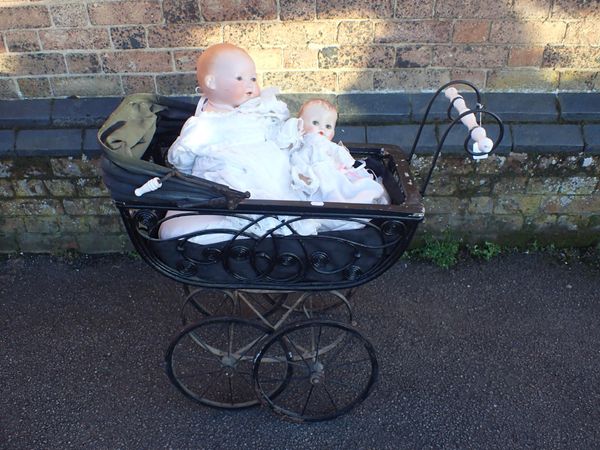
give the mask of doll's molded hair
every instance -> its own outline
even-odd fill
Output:
[[[206,92],[207,88],[214,88],[214,86],[210,86],[211,82],[212,71],[219,59],[236,52],[244,55],[248,58],[251,59],[247,52],[241,48],[229,43],[222,43],[209,46],[198,58],[196,64],[196,75],[198,84],[202,92]]]
[[[298,113],[299,118],[303,113],[305,108],[309,106],[309,105],[316,104],[320,105],[331,111],[335,112],[337,115],[337,108],[330,102],[324,99],[314,98],[316,99],[311,99],[303,103]]]

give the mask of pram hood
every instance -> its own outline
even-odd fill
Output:
[[[173,169],[146,160],[149,152],[153,151],[153,146],[160,145],[160,136],[177,136],[184,121],[194,113],[195,105],[152,94],[134,94],[126,97],[98,131],[98,137],[103,149],[102,168],[104,181],[115,201],[146,205],[150,204],[161,207],[226,206],[233,209],[241,200],[249,197],[249,193],[234,190],[224,185],[181,173]],[[138,197],[133,191],[154,177],[163,178],[169,174],[174,175],[163,181],[161,188]]]

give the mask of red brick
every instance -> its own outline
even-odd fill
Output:
[[[335,90],[336,86],[336,73],[320,71],[299,71],[297,72],[267,72],[263,74],[263,86],[277,86],[286,92],[331,92]]]
[[[439,46],[434,49],[432,66],[451,67],[480,68],[505,67],[508,56],[508,47],[486,46],[476,46],[465,45],[461,46]]]
[[[382,43],[396,43],[401,44],[417,42],[430,43],[438,42],[442,43],[449,42],[452,23],[448,21],[426,20],[421,21],[385,22],[375,22],[374,41]]]
[[[312,20],[316,18],[316,0],[279,0],[280,4],[280,20]]]
[[[84,4],[68,4],[64,5],[50,5],[50,11],[53,23],[57,27],[82,27],[88,25],[88,19],[87,10]]]
[[[46,6],[33,6],[9,7],[11,6],[4,7],[0,6],[1,13],[0,16],[0,30],[15,29],[48,27],[51,26],[50,16]]]
[[[84,50],[110,48],[110,42],[108,30],[96,28],[84,28],[78,29],[74,28],[66,29],[40,30],[39,33],[43,50],[86,49]]]
[[[160,23],[162,20],[161,8],[158,0],[124,0],[126,1],[109,2],[101,3],[97,2],[88,4],[88,10],[91,23],[95,25],[147,24]]]
[[[143,75],[137,76],[133,75],[131,76],[122,76],[122,82],[125,95],[136,93],[155,93],[156,89],[154,77],[149,75]]]
[[[578,91],[590,91],[597,90],[597,85],[600,81],[600,72],[597,70],[561,70],[560,75],[559,88],[562,92],[563,90]]]
[[[522,67],[526,66],[539,67],[541,66],[544,49],[543,47],[527,47],[523,48],[515,47],[511,47],[508,62],[508,67]]]
[[[115,49],[138,49],[147,47],[146,36],[146,32],[144,26],[137,26],[133,27],[119,27],[110,29],[111,38]]]
[[[201,16],[197,0],[163,0],[163,12],[166,22],[175,24],[186,23],[196,23],[201,21]]]
[[[394,66],[395,60],[395,51],[394,47],[388,46],[341,46],[339,47],[326,47],[320,50],[319,55],[319,67],[324,69],[337,68],[390,68]]]
[[[19,97],[19,95],[15,81],[10,79],[0,79],[0,99],[15,99]]]
[[[434,90],[443,84],[449,82],[450,78],[448,70],[413,68],[408,69],[400,69],[385,71],[378,71],[373,74],[373,84],[375,90],[388,90],[418,92],[424,90]]]
[[[397,0],[396,5],[395,18],[433,18],[434,4],[433,0]]]
[[[317,44],[324,45],[336,43],[337,30],[335,22],[329,22],[295,23],[287,22],[279,23],[261,24],[260,31],[260,38],[262,44],[272,46],[298,46],[310,44]]]
[[[547,91],[553,90],[557,88],[559,75],[557,71],[549,69],[501,69],[488,72],[487,83],[487,89],[500,91],[526,89],[526,90]]]
[[[283,67],[289,69],[318,69],[318,50],[310,48],[283,48]]]
[[[170,53],[166,51],[155,51],[133,50],[127,51],[104,53],[100,55],[104,72],[109,73],[154,72],[159,73],[172,71],[172,63]]]
[[[156,78],[157,93],[161,95],[191,95],[195,94],[195,88],[197,85],[195,74],[191,73],[192,74],[178,74],[158,75]]]
[[[454,23],[454,28],[452,41],[456,43],[482,43],[487,41],[490,33],[490,22],[485,20],[461,20]]]
[[[519,18],[530,18],[545,19],[549,18],[552,0],[519,0],[514,2],[513,8],[515,16]]]
[[[267,49],[257,48],[248,48],[247,50],[249,54],[254,61],[257,67],[260,71],[271,70],[275,70],[283,68],[282,59],[282,50],[278,48]]]
[[[525,22],[507,21],[493,22],[490,35],[490,42],[497,43],[532,44],[561,43],[564,37],[566,29],[566,23],[562,22],[551,22],[529,21]]]
[[[363,45],[372,43],[374,34],[373,29],[373,21],[341,21],[338,28],[337,40],[339,44],[361,44]]]
[[[592,20],[584,20],[586,21],[572,22],[568,23],[565,39],[566,44],[588,45],[595,46],[600,46],[600,26],[598,21]]]
[[[396,54],[395,67],[400,68],[423,67],[430,66],[432,59],[432,48],[428,46],[423,46],[415,45],[417,46],[396,47]]]
[[[461,1],[455,0],[437,0],[436,5],[436,17],[454,19],[473,18],[496,19],[510,16],[512,12],[512,0],[499,0],[487,2],[482,2],[479,0],[465,0]]]
[[[211,22],[228,21],[259,20],[273,20],[277,18],[277,9],[276,0],[200,0],[201,9],[201,13],[204,19]]]
[[[27,98],[36,98],[51,97],[52,93],[51,93],[49,80],[46,78],[18,78],[17,81],[20,90],[23,96]]]
[[[580,47],[558,47],[547,45],[544,50],[542,66],[556,68],[576,68],[580,69],[593,68],[600,68],[600,48]]]
[[[390,0],[366,1],[362,0],[317,0],[316,4],[317,16],[320,19],[354,19],[361,18],[384,19],[393,17],[393,2]]]
[[[82,76],[52,77],[50,80],[54,96],[62,97],[65,96],[119,96],[123,94],[119,76],[94,75],[92,76]]]
[[[17,31],[9,31],[5,32],[5,38],[10,52],[25,52],[40,51],[40,45],[38,35],[35,30],[19,30]]]
[[[466,80],[471,82],[479,88],[483,88],[486,86],[487,72],[486,70],[482,70],[458,69],[450,69],[450,78],[453,80]]]
[[[198,50],[184,50],[180,51],[174,51],[175,70],[179,72],[194,72],[196,67],[196,61],[202,52]]]
[[[33,75],[43,75],[64,73],[66,68],[63,56],[59,54],[51,54],[38,53],[34,54],[0,54],[0,76]]]
[[[596,0],[555,0],[552,10],[552,18],[577,19],[596,19],[600,18],[600,3]]]
[[[222,42],[222,31],[220,25],[208,24],[201,25],[177,26],[154,26],[148,27],[148,41],[149,47],[158,48],[181,47],[207,47],[213,44]]]
[[[339,92],[350,91],[373,91],[373,71],[344,71],[337,73],[337,88]]]
[[[224,34],[223,41],[231,43],[245,48],[259,46],[260,40],[260,27],[258,23],[245,23],[237,23],[224,25],[223,30]]]
[[[68,71],[70,74],[83,74],[98,73],[102,71],[99,58],[95,53],[69,53],[65,55]]]

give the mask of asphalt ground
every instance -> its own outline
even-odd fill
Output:
[[[214,410],[191,402],[172,386],[165,373],[164,355],[169,343],[181,328],[179,312],[183,296],[181,287],[155,272],[142,261],[125,257],[105,257],[64,260],[44,256],[11,258],[0,262],[0,448],[9,449],[123,448],[272,449],[529,448],[598,449],[600,438],[600,271],[578,262],[565,263],[540,254],[510,254],[485,262],[466,260],[449,271],[418,261],[402,261],[376,280],[360,288],[353,300],[358,327],[372,342],[378,352],[380,376],[374,391],[357,409],[333,421],[305,424],[284,422],[263,406],[239,411]]]

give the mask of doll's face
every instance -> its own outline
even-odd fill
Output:
[[[335,133],[335,127],[337,119],[337,113],[334,109],[329,108],[322,104],[316,102],[305,105],[300,116],[303,120],[305,133],[314,133],[319,134],[327,138],[328,140],[332,140]]]
[[[205,81],[207,98],[216,103],[237,107],[250,99],[260,95],[260,89],[257,81],[256,68],[254,62],[248,55],[241,51],[235,50],[222,50],[222,54],[218,55],[215,59],[212,67],[208,71],[207,79]]]

